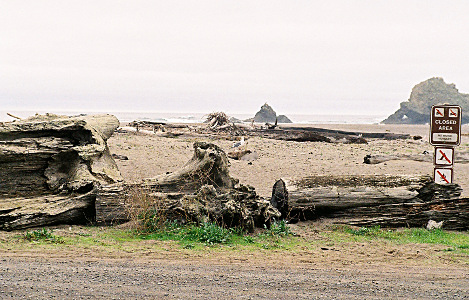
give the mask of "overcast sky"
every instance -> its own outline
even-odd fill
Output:
[[[443,77],[447,83],[455,83],[461,92],[469,93],[469,1],[428,0],[312,1],[201,0],[189,1],[98,1],[40,1],[0,0],[0,110],[43,110],[200,112],[223,111],[230,113],[254,113],[266,101],[280,113],[290,114],[390,114],[398,108],[400,102],[407,100],[414,85],[431,77]]]

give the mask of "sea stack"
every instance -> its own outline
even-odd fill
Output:
[[[292,123],[292,122],[287,116],[283,115],[277,115],[276,113],[271,106],[266,103],[265,103],[261,108],[255,115],[253,120],[255,121],[253,122],[264,123]]]
[[[425,124],[430,122],[430,113],[432,105],[442,104],[446,103],[461,106],[463,111],[469,111],[469,94],[460,93],[454,84],[448,84],[444,82],[443,78],[438,77],[434,77],[420,83],[415,86],[412,90],[409,100],[401,103],[399,109],[382,122],[386,124]],[[469,115],[464,116],[463,113],[462,123],[469,123]]]

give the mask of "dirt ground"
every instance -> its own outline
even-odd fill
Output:
[[[14,258],[8,257],[0,260],[0,298],[5,299],[9,298],[50,299],[141,299],[145,298],[154,299],[467,299],[469,294],[467,273],[462,270],[408,267],[392,268],[369,268],[347,269],[299,267],[268,267],[250,264],[236,263],[208,263],[204,261],[164,260],[143,260],[139,259],[119,260],[52,258]]]
[[[19,232],[0,232],[0,298],[61,299],[223,299],[469,299],[469,259],[446,252],[446,246],[423,244],[408,244],[402,245],[377,241],[338,241],[319,234],[328,227],[320,221],[299,223],[291,226],[302,246],[291,249],[250,249],[234,246],[208,247],[201,250],[184,249],[174,242],[147,240],[129,242],[114,240],[101,240],[93,246],[69,243],[64,245],[30,244],[23,241],[11,242]],[[76,226],[61,226],[54,229],[54,234],[64,237],[88,234],[97,240],[100,232],[113,229]]]
[[[63,299],[258,299],[469,299],[469,266],[467,257],[459,257],[447,252],[444,246],[424,244],[390,244],[383,242],[338,242],[318,234],[328,226],[326,220],[290,225],[305,246],[294,250],[272,249],[254,251],[245,249],[209,248],[202,251],[183,249],[173,243],[153,241],[142,241],[131,247],[121,241],[104,241],[101,247],[73,245],[53,247],[22,243],[10,242],[16,233],[0,232],[0,298]],[[329,128],[375,132],[397,132],[424,136],[423,140],[387,141],[371,139],[367,145],[288,142],[254,138],[248,140],[247,148],[259,154],[259,159],[252,162],[231,160],[230,174],[244,183],[254,186],[261,196],[269,197],[275,180],[282,178],[295,178],[317,174],[432,174],[432,163],[405,161],[393,161],[377,165],[365,165],[362,158],[368,154],[418,154],[433,149],[427,142],[428,126],[349,125],[333,126]],[[128,156],[129,160],[116,160],[126,181],[136,181],[178,169],[192,156],[193,141],[208,139],[199,137],[169,138],[141,134],[117,133],[108,142],[112,153]],[[63,226],[55,229],[57,235],[68,236],[88,234],[111,229],[91,229],[79,226]],[[455,165],[455,182],[460,184],[467,193],[469,189],[469,165]],[[228,151],[232,144],[231,140],[211,140]],[[469,150],[468,136],[464,136],[462,145],[458,149]],[[468,127],[463,127],[463,132],[468,133]]]

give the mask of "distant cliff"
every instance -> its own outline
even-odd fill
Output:
[[[469,123],[469,94],[464,94],[460,93],[454,84],[448,84],[444,82],[443,78],[435,77],[422,82],[416,85],[412,90],[409,100],[404,102],[401,102],[400,107],[396,112],[382,122],[386,124],[424,124],[430,122],[430,116],[431,106],[433,105],[446,103],[461,106],[463,111],[462,118],[462,123]]]

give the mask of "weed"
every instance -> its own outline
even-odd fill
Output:
[[[351,228],[347,228],[346,231],[347,232],[354,235],[361,236],[375,236],[379,235],[381,231],[380,226],[375,226],[371,227],[360,227],[360,228],[356,230]]]
[[[245,236],[244,239],[245,242],[249,244],[251,244],[255,243],[255,241],[253,237],[249,236]]]
[[[195,226],[189,229],[187,233],[187,238],[207,244],[211,245],[214,244],[220,244],[230,242],[231,234],[230,230],[221,227],[216,224],[212,223],[205,223],[200,226]]]
[[[37,242],[42,241],[53,243],[63,243],[63,239],[60,237],[53,235],[53,231],[45,228],[40,229],[36,230],[29,232],[31,231],[29,231],[24,234],[24,239],[28,241],[33,241]]]
[[[129,205],[128,210],[129,219],[136,224],[136,230],[140,232],[155,232],[167,225],[167,217],[165,207],[162,199],[157,197],[152,197],[148,192],[140,188],[134,188],[129,191],[129,197],[128,201]]]
[[[266,234],[272,236],[287,236],[292,234],[290,229],[287,223],[283,220],[279,221],[274,221],[271,225],[269,229],[267,230]]]
[[[191,249],[195,248],[195,245],[193,243],[189,243],[185,245],[182,247],[185,249]]]

